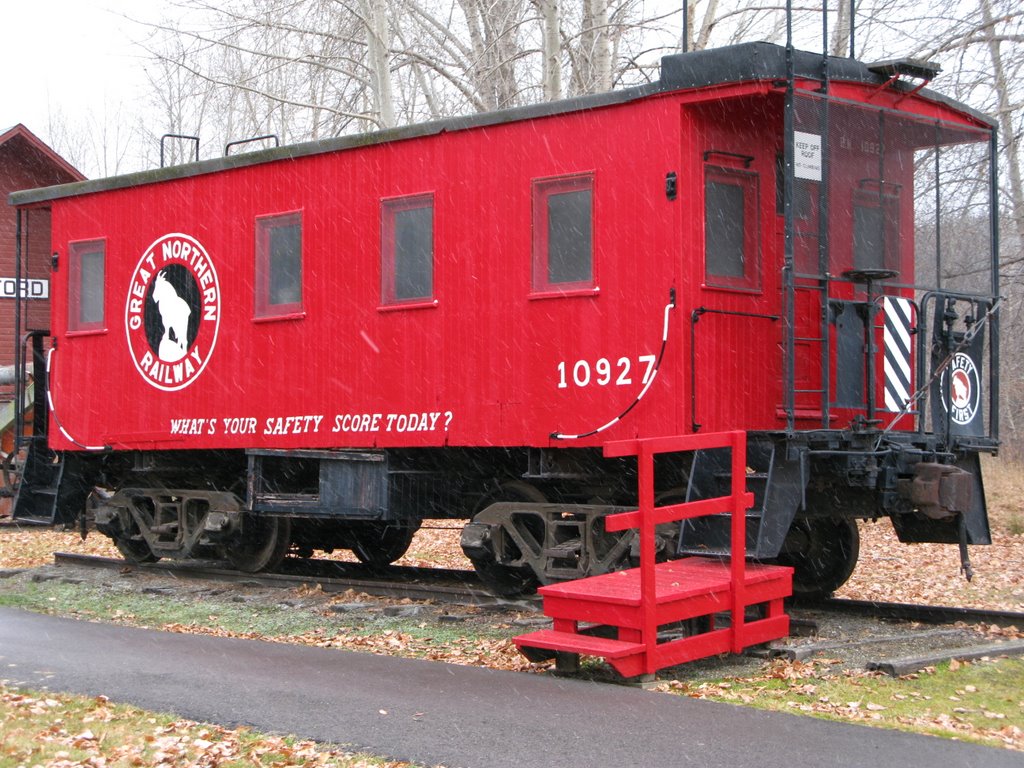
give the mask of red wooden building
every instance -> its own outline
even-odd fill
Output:
[[[17,328],[47,328],[49,323],[51,246],[49,209],[43,208],[22,215],[21,246],[24,250],[20,276],[16,258],[17,215],[14,208],[0,205],[0,430],[3,434],[0,448],[5,453],[12,449],[15,414],[12,376],[6,373],[14,370]],[[0,131],[0,194],[4,197],[13,192],[45,185],[52,185],[84,180],[84,176],[37,137],[22,124]],[[7,514],[10,503],[9,498],[0,498],[0,514]],[[25,300],[19,303],[14,300],[20,282]],[[20,315],[20,324],[16,319],[16,310]]]
[[[10,193],[20,190],[84,180],[84,176],[23,125],[19,124],[0,133],[0,193],[5,199]],[[49,319],[50,275],[52,246],[50,236],[50,209],[41,208],[24,217],[22,247],[27,249],[26,274],[22,275],[23,289],[29,300],[23,304],[23,327],[47,327]],[[16,210],[5,205],[0,207],[0,366],[12,366],[14,351],[14,325],[16,278],[15,249]]]

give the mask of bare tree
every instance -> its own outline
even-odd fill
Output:
[[[381,127],[386,128],[395,126],[394,104],[392,94],[390,62],[391,39],[387,5],[385,0],[359,0],[361,19],[365,28],[367,44],[367,66],[371,76],[377,116]]]
[[[1015,0],[975,0],[960,2],[953,1],[916,9],[916,13],[890,17],[889,33],[904,31],[904,24],[913,24],[912,30],[906,31],[909,55],[938,61],[947,70],[941,75],[944,92],[992,116],[998,126],[1001,230],[1000,264],[1001,290],[1006,300],[1001,311],[1002,331],[1001,335],[1004,439],[1018,455],[1024,450],[1024,272],[1024,159],[1021,142],[1024,131],[1024,89],[1021,85],[1024,68],[1024,11]],[[968,280],[977,267],[972,258],[972,244],[978,241],[980,233],[963,241],[963,257],[956,266],[956,276]],[[958,222],[950,217],[955,232],[958,226],[969,236],[969,211]],[[979,166],[988,162],[988,153],[978,152]]]
[[[561,98],[562,94],[560,31],[560,10],[558,0],[534,0],[539,13],[541,26],[541,51],[543,63],[543,71],[542,78],[544,99],[549,102]]]
[[[641,0],[225,0],[181,0],[177,7],[191,11],[185,18],[156,25],[148,47],[154,59],[154,81],[175,98],[204,100],[204,112],[231,130],[218,133],[218,139],[272,132],[285,141],[378,128],[465,112],[486,111],[603,90],[649,77],[648,70],[656,64],[656,51],[644,47],[643,32],[661,19],[640,17]],[[196,107],[176,108],[169,130],[186,132],[186,114],[200,112]],[[167,77],[174,68],[188,81],[192,94],[186,94]]]
[[[201,13],[192,23],[172,22],[153,26],[155,34],[147,45],[154,62],[155,82],[174,98],[205,101],[204,113],[211,118],[203,127],[213,127],[216,138],[225,139],[272,133],[285,141],[336,135],[354,127],[382,127],[394,123],[389,76],[375,76],[373,64],[388,68],[386,46],[368,56],[368,40],[386,42],[387,30],[380,25],[383,0],[359,0],[379,26],[369,29],[358,10],[336,0],[237,0],[216,7],[201,0],[188,0],[185,6]],[[195,106],[176,107],[179,118],[191,113],[192,125],[169,125],[173,132],[198,132]],[[168,77],[172,69],[186,75],[192,94],[176,91]]]
[[[75,115],[73,120],[60,109],[50,108],[46,130],[47,141],[54,149],[88,177],[106,177],[133,170],[139,162],[134,153],[141,144],[140,138],[143,132],[137,118],[128,116],[123,103],[111,104],[105,100],[96,108]]]

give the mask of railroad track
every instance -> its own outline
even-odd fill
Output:
[[[992,624],[1002,627],[1014,626],[1024,631],[1024,613],[959,607],[876,602],[836,598],[833,598],[815,603],[807,603],[808,606],[817,606],[829,611],[868,616],[876,618],[918,622],[932,624],[949,624],[959,622],[970,624]]]
[[[535,596],[512,600],[491,595],[480,583],[474,572],[450,569],[391,566],[375,574],[361,564],[322,560],[302,561],[285,561],[282,572],[251,574],[196,561],[163,561],[145,564],[132,564],[113,558],[58,552],[54,554],[54,564],[113,569],[131,568],[143,572],[168,574],[178,578],[201,579],[272,588],[294,588],[305,585],[318,586],[326,593],[339,593],[351,590],[377,596],[401,599],[430,600],[455,604],[507,606],[511,609],[540,611],[540,598]]]
[[[207,563],[192,561],[163,561],[147,564],[133,565],[119,559],[59,552],[53,555],[55,564],[117,569],[128,567],[143,571],[172,573],[180,577],[206,579],[275,588],[292,588],[303,585],[320,585],[325,592],[336,593],[351,589],[379,596],[471,604],[506,605],[513,607],[531,606],[539,609],[540,597],[533,596],[512,600],[491,595],[471,570],[391,566],[376,574],[362,564],[327,560],[286,560],[280,573],[249,574]],[[957,622],[1024,628],[1024,613],[960,607],[893,603],[832,598],[827,600],[795,602],[792,606],[799,615],[804,608],[876,618],[932,624],[952,624]]]
[[[29,529],[52,528],[48,523],[37,523],[21,519],[15,520],[9,517],[2,517],[0,520],[0,529]]]
[[[798,628],[802,622],[812,626],[809,635],[816,636],[809,642],[792,640],[772,645],[761,651],[764,655],[802,661],[834,655],[846,660],[860,659],[852,665],[894,676],[906,675],[952,659],[964,661],[1004,655],[1024,655],[1024,641],[1017,640],[993,642],[990,636],[974,628],[991,626],[1024,628],[1024,613],[944,606],[887,603],[833,598],[829,600],[796,602],[792,607],[799,618],[792,623]],[[829,616],[829,623],[868,620],[874,626],[869,631],[844,629],[842,637],[817,637],[814,615]]]
[[[1024,628],[1024,613],[943,606],[930,606],[837,599],[795,602],[791,607],[791,640],[759,649],[753,654],[802,661],[824,655],[858,659],[853,666],[877,670],[897,677],[952,658],[964,660],[1006,654],[1024,654],[1024,641],[994,642],[962,626],[980,625]],[[166,561],[136,565],[119,559],[57,552],[54,556],[54,564],[120,570],[125,568],[182,579],[222,581],[253,587],[292,589],[305,585],[318,587],[327,593],[357,592],[396,599],[427,600],[447,604],[503,607],[511,611],[535,612],[540,620],[541,600],[536,596],[515,600],[499,598],[486,591],[473,571],[393,566],[375,574],[362,564],[327,560],[286,560],[280,573],[249,574],[222,567],[217,563],[194,561]],[[836,616],[879,622],[876,628],[834,637]],[[894,626],[892,622],[924,624],[934,627]],[[829,630],[819,637],[819,629]]]

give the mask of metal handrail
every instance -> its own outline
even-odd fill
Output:
[[[280,147],[280,142],[279,137],[275,134],[267,134],[230,142],[225,145],[224,156],[229,156],[232,147],[254,142],[273,139],[275,147]]]
[[[177,139],[186,140],[194,142],[194,161],[199,161],[199,144],[200,140],[198,136],[168,133],[163,135],[160,140],[160,168],[165,167],[165,139]]]

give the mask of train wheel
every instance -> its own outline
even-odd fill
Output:
[[[157,561],[161,558],[153,553],[147,542],[139,535],[133,537],[126,535],[112,538],[112,541],[125,560],[131,563],[138,564],[152,563]]]
[[[363,563],[374,568],[382,568],[394,562],[403,556],[408,549],[420,525],[419,521],[414,522],[392,523],[371,522],[360,524],[352,529],[351,537],[353,554]]]
[[[284,518],[248,515],[244,517],[240,535],[226,547],[225,556],[232,566],[238,570],[251,573],[274,569],[282,563],[290,544],[290,520]]]
[[[156,562],[161,558],[153,552],[145,538],[141,535],[139,527],[135,520],[128,517],[129,522],[127,527],[117,526],[113,528],[101,528],[100,531],[109,537],[124,559],[132,564],[142,564]],[[95,516],[94,508],[102,502],[101,492],[94,490],[87,498],[87,517],[91,519]]]
[[[787,536],[777,562],[794,568],[793,583],[793,596],[815,599],[827,597],[846,582],[854,570],[859,554],[859,532],[855,520],[844,518],[807,518],[794,522]]]
[[[513,597],[534,592],[539,584],[538,578],[530,568],[523,566],[512,566],[497,561],[521,559],[522,555],[514,541],[508,535],[498,537],[504,550],[499,553],[489,553],[485,556],[469,558],[482,583],[498,596]],[[531,484],[519,481],[510,481],[503,484],[484,498],[478,507],[478,512],[497,502],[523,502],[546,503],[546,498],[542,492]],[[539,541],[543,542],[543,530],[529,532]]]

